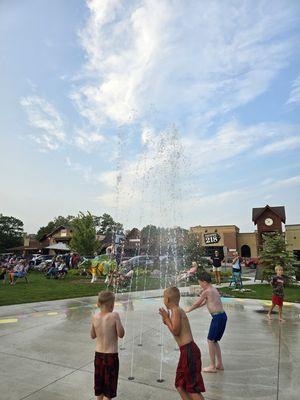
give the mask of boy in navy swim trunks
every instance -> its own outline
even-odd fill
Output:
[[[164,308],[159,308],[159,313],[161,316],[164,323],[173,335],[180,349],[180,357],[176,373],[175,386],[180,395],[183,400],[193,399],[194,400],[205,400],[201,393],[206,391],[205,389],[201,373],[201,354],[199,349],[193,339],[188,319],[183,309],[179,308],[180,294],[178,287],[171,287],[164,290],[164,303],[168,310],[167,312]]]
[[[118,337],[122,338],[124,336],[125,332],[121,322],[119,314],[113,311],[115,298],[113,293],[109,291],[104,291],[99,293],[98,298],[98,306],[101,311],[94,315],[92,319],[91,330],[90,334],[92,339],[96,339],[96,348],[94,364],[95,369],[94,378],[94,382],[95,396],[97,396],[97,400],[108,400],[117,396],[117,392],[118,374],[119,370],[118,347]]]
[[[227,320],[227,316],[223,308],[219,292],[211,283],[211,276],[207,272],[203,272],[198,277],[199,284],[203,290],[199,298],[193,305],[185,310],[187,313],[206,304],[208,309],[212,316],[208,337],[207,336],[210,359],[210,365],[207,367],[202,369],[203,372],[215,373],[219,370],[224,370],[220,346],[218,342],[221,340],[225,330]]]

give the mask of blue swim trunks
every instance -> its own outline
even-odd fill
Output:
[[[208,335],[208,339],[215,342],[220,341],[224,333],[227,321],[227,316],[225,312],[220,312],[222,313],[214,313],[210,315],[212,315],[212,319]]]

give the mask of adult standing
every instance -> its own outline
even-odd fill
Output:
[[[71,253],[68,253],[65,257],[65,261],[67,269],[71,268],[70,267],[71,257]]]
[[[221,267],[223,259],[220,255],[218,251],[216,250],[211,258],[213,266],[213,270],[215,277],[216,284],[219,285],[221,284]]]
[[[111,259],[113,258],[114,254],[114,248],[113,244],[110,244],[106,249],[106,255]]]
[[[232,273],[235,284],[235,288],[240,287],[242,288],[242,275],[241,258],[238,253],[239,252],[235,252],[233,255],[232,266]]]

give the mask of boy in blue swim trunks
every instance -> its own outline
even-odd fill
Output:
[[[199,284],[203,290],[200,296],[193,305],[185,310],[188,313],[206,304],[208,309],[212,316],[212,319],[207,339],[208,340],[208,344],[210,360],[210,365],[207,367],[202,369],[202,372],[215,373],[219,370],[224,370],[220,346],[218,342],[221,340],[225,330],[227,320],[227,316],[223,308],[223,307],[218,290],[211,285],[211,276],[207,272],[203,272],[198,277]]]

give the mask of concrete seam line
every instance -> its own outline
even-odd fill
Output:
[[[135,380],[130,382],[134,383],[132,384],[137,384],[153,388],[159,389],[170,392],[176,392],[176,390],[158,386],[159,385],[153,385],[143,382]],[[129,379],[120,377],[119,379],[123,381],[129,382],[128,381],[128,380]],[[216,399],[215,399],[205,396],[205,399],[208,400],[218,400]]]
[[[57,382],[63,379],[68,376],[72,375],[73,373],[78,371],[86,366],[90,364],[90,362],[81,366],[81,367],[74,370],[70,372],[59,378],[58,378],[44,386],[36,390],[21,398],[19,398],[19,400],[23,400],[28,398],[37,393],[48,387]]]
[[[15,334],[21,333],[25,331],[33,329],[47,325],[44,322],[43,324],[35,325],[27,328],[12,332],[1,334],[0,333],[0,338],[7,336],[11,336]],[[49,322],[50,325],[53,322]]]
[[[34,358],[23,355],[19,355],[17,354],[0,351],[0,354],[2,354],[18,358],[34,361],[50,365],[59,366],[65,368],[70,369],[74,371],[76,370],[76,369],[69,366],[57,363],[47,361]]]

